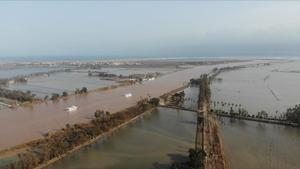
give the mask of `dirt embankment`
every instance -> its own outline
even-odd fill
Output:
[[[224,169],[228,168],[226,166],[224,152],[222,144],[222,140],[219,133],[219,126],[216,114],[210,111],[210,96],[211,98],[210,83],[211,83],[209,79],[212,79],[207,75],[202,75],[200,78],[199,94],[198,101],[198,106],[199,112],[203,112],[201,114],[203,119],[202,124],[201,123],[203,129],[199,131],[201,131],[202,132],[197,135],[202,135],[202,140],[200,144],[201,146],[202,144],[202,148],[206,153],[206,158],[204,162],[205,169]]]
[[[219,132],[219,125],[215,114],[211,113],[208,113],[207,118],[207,124],[205,129],[206,135],[205,142],[207,143],[205,144],[207,155],[207,159],[205,163],[205,168],[208,169],[227,169],[225,159],[223,146],[222,139]]]

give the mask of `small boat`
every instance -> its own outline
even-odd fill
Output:
[[[132,94],[130,93],[128,93],[124,95],[127,99],[128,98],[132,96]]]
[[[74,105],[66,108],[65,107],[65,111],[71,112],[77,110],[78,108],[78,107]]]

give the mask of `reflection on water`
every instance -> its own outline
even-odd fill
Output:
[[[69,156],[49,167],[49,169],[62,169],[90,168],[113,169],[137,169],[168,168],[172,161],[173,160],[184,160],[188,149],[193,147],[194,134],[195,128],[195,113],[184,111],[178,111],[164,108],[160,108],[151,114],[145,116],[139,121],[113,133],[112,135],[92,145],[84,150],[81,150]]]
[[[74,169],[78,168],[129,169],[140,168],[144,169],[161,168],[168,168],[172,160],[184,160],[187,154],[187,150],[193,146],[195,126],[195,114],[191,112],[161,108],[156,112],[152,113],[135,123],[114,133],[110,136],[92,145],[88,148],[77,152],[49,167],[49,169]],[[226,159],[230,169],[298,169],[300,165],[299,156],[300,158],[300,129],[296,128],[278,125],[261,123],[220,117],[219,119],[223,141]],[[185,88],[185,96],[186,100],[184,104],[187,107],[191,107],[198,106],[191,101],[198,97],[198,87]]]
[[[183,107],[195,110],[197,110],[198,106],[198,100],[197,102],[199,91],[199,87],[195,86],[190,86],[192,87],[189,87],[185,89],[184,88],[184,93],[185,93],[183,105],[182,105]]]
[[[230,169],[296,169],[300,168],[300,163],[299,159],[300,155],[300,129],[291,127],[271,124],[262,123],[250,121],[240,120],[228,118],[222,117],[224,118],[220,118],[220,124],[223,137],[224,146],[225,150],[225,155]]]

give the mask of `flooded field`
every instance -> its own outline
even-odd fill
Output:
[[[226,118],[220,118],[221,132],[223,136],[223,140],[226,160],[230,169],[300,169],[300,163],[299,159],[300,155],[300,129],[291,127],[249,121]]]
[[[48,75],[34,77],[30,77],[27,83],[10,84],[7,88],[13,90],[30,91],[38,97],[43,98],[47,95],[51,96],[52,93],[56,93],[60,94],[65,91],[69,93],[73,92],[77,88],[87,87],[90,90],[92,90],[104,87],[108,87],[117,83],[117,82],[106,80],[102,80],[98,77],[92,76],[88,76],[87,69],[83,69],[85,70],[81,70],[70,72],[66,72],[56,73]],[[107,71],[114,74],[118,75],[122,75],[126,76],[132,74],[142,74],[159,72],[165,74],[172,73],[177,69],[171,68],[103,68],[98,71]],[[3,73],[4,77],[14,77],[18,75],[24,75],[32,73],[41,72],[46,72],[51,69],[45,68],[35,68],[30,69],[20,69],[10,70],[13,72],[8,74],[4,73],[9,70],[0,70],[0,78]]]
[[[161,108],[156,112],[148,115],[134,124],[115,132],[110,136],[92,145],[88,149],[81,150],[52,165],[48,169],[64,168],[69,169],[78,168],[93,168],[116,169],[121,167],[126,169],[137,168],[168,168],[173,159],[182,159],[187,154],[187,150],[193,146],[195,123],[194,113]],[[73,123],[89,119],[93,115],[93,111],[100,106],[107,110],[115,111],[133,104],[143,95],[150,93],[154,96],[158,96],[165,91],[175,88],[191,77],[198,77],[200,72],[204,72],[214,67],[201,67],[197,69],[188,70],[165,76],[160,79],[140,85],[124,87],[117,90],[103,93],[92,93],[83,97],[72,97],[67,100],[20,109],[16,111],[1,112],[3,119],[8,119],[2,122],[3,127],[9,126],[9,117],[13,114],[20,117],[19,123],[24,125],[24,129],[11,127],[16,133],[30,130],[34,131],[39,128],[38,132],[46,131],[52,128],[62,127],[66,123]],[[267,168],[278,169],[297,169],[300,165],[298,160],[300,149],[300,129],[270,124],[235,120],[227,118],[220,118],[220,124],[227,162],[231,169],[263,169]],[[279,110],[282,106],[293,105],[297,103],[296,96],[300,95],[296,92],[291,95],[290,90],[295,89],[298,83],[298,73],[290,73],[296,71],[298,63],[283,63],[255,68],[248,68],[221,74],[223,81],[213,84],[213,97],[221,101],[236,102],[253,109],[253,111],[270,108],[272,111],[275,104]],[[185,98],[184,107],[193,108],[197,107],[198,87],[185,88]],[[78,112],[71,116],[62,112],[63,108],[71,104],[80,105]],[[133,91],[133,98],[126,100],[120,95],[129,91]],[[55,122],[49,121],[43,117],[51,117]],[[25,139],[21,136],[7,139]],[[7,140],[1,144],[6,147]],[[34,127],[32,121],[38,122]],[[276,85],[277,81],[284,85]],[[2,134],[6,135],[6,130],[3,130]],[[122,105],[123,107],[118,107],[114,105]],[[183,76],[189,73],[189,77]],[[32,136],[24,138],[28,139]]]
[[[99,141],[88,148],[75,153],[49,167],[49,169],[55,169],[64,168],[69,169],[78,168],[96,168],[113,169],[122,168],[126,169],[137,168],[147,168],[151,169],[160,168],[168,168],[172,160],[180,160],[184,159],[182,155],[186,155],[186,150],[193,146],[195,126],[195,113],[184,111],[179,111],[172,109],[160,108],[158,111],[148,115],[136,123],[116,132],[103,140]],[[285,126],[225,118],[220,117],[219,120],[221,133],[223,140],[226,160],[230,169],[265,169],[269,168],[276,169],[298,169],[300,165],[299,159],[300,153],[300,129]],[[185,90],[185,98],[184,107],[195,108],[198,106],[195,102],[198,96],[198,87],[190,87]]]
[[[229,166],[232,169],[296,169],[300,168],[300,164],[299,160],[300,154],[300,129],[291,127],[248,121],[225,118],[220,118],[220,124],[223,137],[225,152],[225,156]],[[249,68],[223,73],[219,76],[223,81],[213,83],[212,100],[240,104],[251,114],[256,114],[258,111],[265,110],[272,116],[277,116],[286,111],[287,108],[300,103],[299,100],[300,93],[299,89],[300,83],[300,62],[287,62],[285,63],[279,63],[261,67]]]
[[[152,73],[159,72],[165,74],[171,73],[177,70],[176,68],[168,68],[158,67],[156,68],[104,68],[100,70],[103,71],[107,71],[114,74],[128,76],[126,75],[135,74],[141,74]],[[180,70],[179,68],[178,70]]]
[[[244,62],[242,63],[237,63],[201,66],[166,75],[153,81],[148,81],[142,84],[121,87],[114,90],[97,92],[92,92],[86,95],[70,96],[68,98],[55,101],[50,101],[39,104],[34,104],[14,109],[6,109],[0,110],[0,135],[3,136],[0,140],[0,149],[6,148],[29,141],[36,138],[40,138],[43,133],[59,129],[63,127],[68,123],[70,124],[79,123],[84,123],[90,120],[94,115],[95,110],[100,109],[112,112],[116,112],[136,104],[137,101],[150,95],[153,97],[157,97],[167,92],[175,89],[187,83],[192,78],[197,78],[202,74],[211,70],[215,67],[222,67],[230,65],[250,64]],[[63,110],[72,105],[78,106],[78,110],[71,114]],[[132,97],[128,99],[124,97],[124,93],[132,93]],[[262,62],[260,61],[252,61],[255,62]]]
[[[247,68],[229,72],[221,73],[218,77],[222,78],[222,81],[213,83],[212,87],[213,93],[212,100],[222,102],[228,102],[236,104],[241,104],[243,109],[244,108],[249,111],[249,114],[254,114],[256,115],[258,111],[264,110],[272,116],[279,116],[283,112],[285,112],[287,108],[299,103],[300,89],[299,91],[300,81],[300,62],[287,62],[283,63],[275,63],[268,66],[264,66],[251,68]]]
[[[102,140],[97,141],[96,143],[85,149],[77,152],[69,156],[49,167],[48,169],[71,169],[90,168],[113,169],[139,169],[153,169],[157,168],[164,169],[168,169],[173,160],[185,160],[188,149],[193,147],[195,127],[195,114],[192,112],[180,111],[164,108],[159,108],[157,111],[145,116],[135,123],[115,132],[110,136]]]
[[[24,75],[28,75],[33,73],[46,72],[47,72],[51,70],[55,70],[55,68],[51,69],[53,68],[39,67],[32,67],[28,68],[24,68],[10,69],[0,69],[0,79],[11,78],[17,76]]]
[[[67,91],[69,94],[77,88],[87,87],[90,90],[96,89],[98,88],[110,86],[117,83],[113,82],[115,81],[100,80],[99,78],[95,77],[90,77],[87,73],[67,72],[61,72],[63,73],[58,73],[42,76],[35,77],[29,78],[28,82],[26,83],[22,83],[9,85],[9,89],[16,90],[28,91],[28,90],[35,94],[39,97],[43,98],[44,96],[49,95],[49,96],[53,93],[57,93],[61,94],[63,91]]]

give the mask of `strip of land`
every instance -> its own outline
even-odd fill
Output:
[[[25,107],[19,107],[15,109],[8,109],[0,110],[0,151],[14,146],[40,138],[44,134],[50,131],[54,131],[64,127],[67,123],[72,124],[88,122],[94,115],[95,110],[100,109],[112,112],[117,112],[128,107],[135,105],[137,101],[138,101],[149,96],[156,97],[163,95],[163,94],[180,87],[184,85],[192,78],[197,78],[201,74],[209,72],[215,67],[220,67],[236,65],[244,65],[254,62],[244,62],[240,63],[237,63],[214,65],[196,67],[192,69],[188,69],[164,76],[156,80],[130,86],[126,86],[107,91],[96,92],[92,92],[88,94],[70,96],[66,99],[63,99],[56,101],[30,105]],[[64,111],[65,108],[72,105],[78,105],[78,110],[71,113]],[[132,97],[128,98],[123,97],[127,93],[132,93]],[[262,61],[253,61],[257,63]]]

